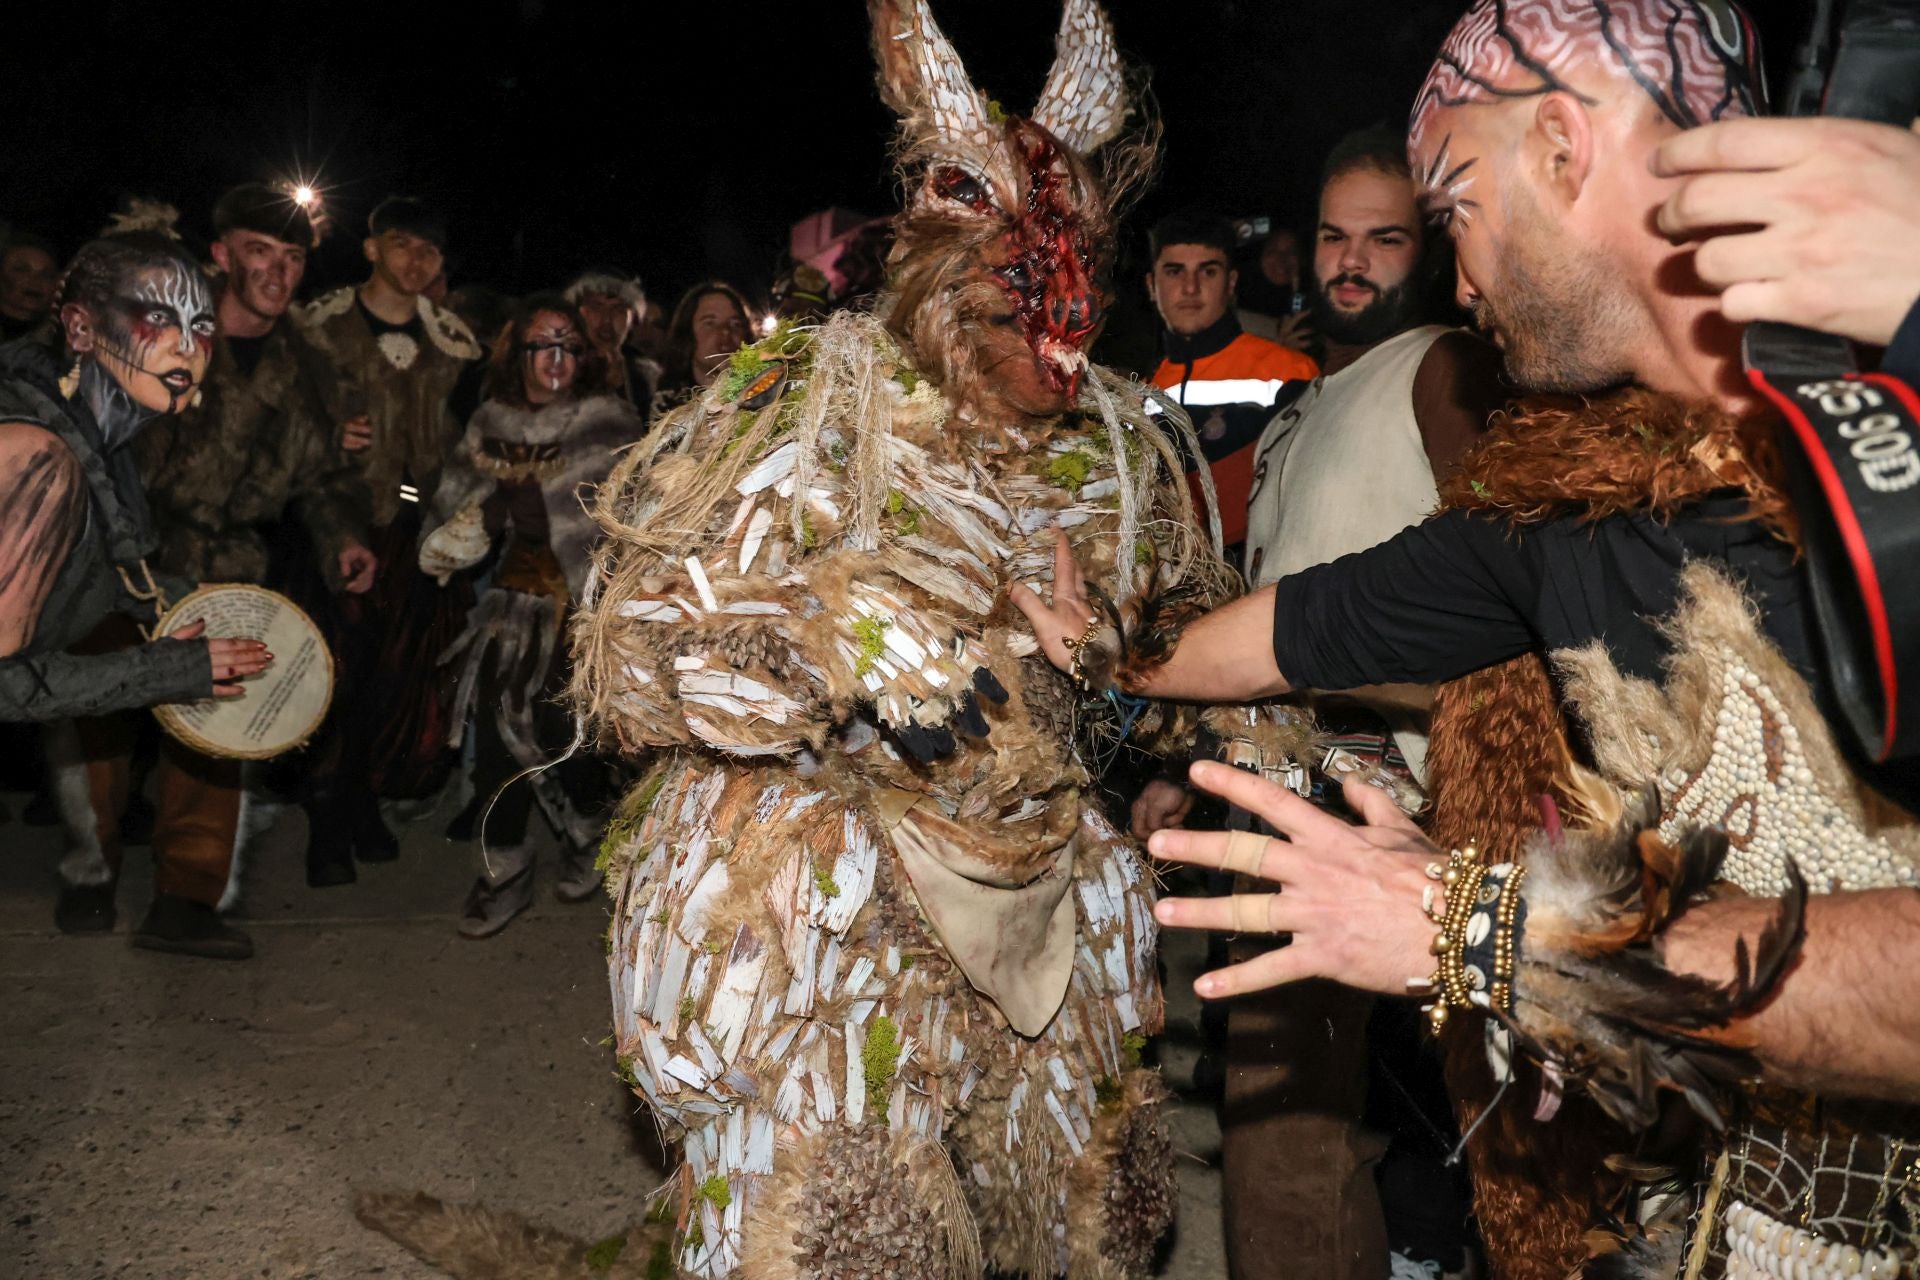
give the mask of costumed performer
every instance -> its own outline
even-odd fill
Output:
[[[258,640],[204,638],[196,621],[165,639],[144,641],[141,633],[198,584],[149,569],[157,542],[131,446],[139,431],[159,415],[179,412],[195,399],[205,378],[216,327],[215,298],[199,265],[177,241],[157,231],[141,230],[98,238],[78,251],[63,281],[59,297],[60,353],[23,339],[0,353],[0,720],[43,721],[242,694],[240,682],[265,670],[272,657]],[[157,857],[155,901],[135,940],[164,949],[233,949],[233,932],[220,922],[214,906],[225,886],[227,852],[219,852],[217,872],[192,858]],[[68,894],[79,886],[110,897],[115,866],[94,858],[83,868],[65,868]],[[125,795],[95,794],[95,810],[118,815]]]
[[[670,1189],[679,1270],[698,1276],[1145,1275],[1171,1212],[1170,1150],[1157,1079],[1138,1054],[1161,1020],[1148,880],[1139,856],[1090,798],[1086,751],[1101,732],[1179,737],[1192,714],[1081,694],[1116,665],[1138,660],[1180,616],[1224,598],[1233,581],[1195,515],[1175,443],[1146,413],[1147,391],[1086,360],[1102,317],[1115,201],[1151,163],[1151,140],[1121,137],[1132,103],[1107,19],[1094,0],[1068,0],[1052,72],[1031,117],[1011,114],[975,90],[923,0],[872,0],[882,96],[904,119],[899,148],[910,192],[875,313],[840,312],[815,331],[781,330],[739,353],[699,399],[661,424],[603,491],[598,588],[575,631],[576,696],[607,742],[659,761],[612,820],[607,843],[616,914],[610,942],[616,1041],[624,1069],[686,1153]],[[1047,580],[1056,525],[1066,527],[1091,569],[1054,589],[1097,590],[1128,643],[1083,646],[1073,679],[1050,669],[1008,600],[1015,583]],[[1216,711],[1215,730],[1248,765],[1294,779],[1312,730],[1291,712]]]
[[[1428,764],[1437,806],[1428,841],[1364,792],[1355,797],[1370,825],[1351,829],[1266,787],[1203,767],[1195,775],[1292,837],[1261,849],[1263,874],[1285,892],[1160,905],[1163,922],[1215,928],[1259,918],[1293,945],[1201,981],[1213,997],[1316,974],[1381,992],[1424,989],[1446,1034],[1476,1181],[1477,1213],[1496,1275],[1557,1280],[1589,1256],[1589,1229],[1624,1222],[1589,1275],[1904,1274],[1920,1251],[1913,1181],[1920,1126],[1899,1054],[1917,1041],[1912,1004],[1874,991],[1858,947],[1877,947],[1873,969],[1906,972],[1919,939],[1913,818],[1886,798],[1913,780],[1860,763],[1834,736],[1835,690],[1815,661],[1810,599],[1777,454],[1778,424],[1739,376],[1738,333],[1656,218],[1676,184],[1649,165],[1657,146],[1692,127],[1759,108],[1752,30],[1741,11],[1717,0],[1480,0],[1449,37],[1417,103],[1409,138],[1414,167],[1458,247],[1459,297],[1498,339],[1516,383],[1584,398],[1533,398],[1498,427],[1442,489],[1445,512],[1377,548],[1296,574],[1192,625],[1166,665],[1122,676],[1125,691],[1205,700],[1441,678]],[[1096,611],[1059,600],[1029,612],[1056,664]],[[1227,837],[1163,832],[1156,853],[1217,865]],[[1662,1201],[1642,1182],[1665,1166],[1686,1192]],[[1669,1123],[1690,1108],[1707,1122],[1676,1143]],[[1863,409],[1891,390],[1867,381],[1851,389]]]
[[[532,902],[534,857],[526,835],[536,799],[562,843],[556,890],[563,901],[582,902],[601,886],[597,855],[608,791],[601,762],[583,750],[545,768],[572,740],[571,718],[558,702],[570,675],[563,632],[572,603],[581,599],[598,528],[583,505],[613,465],[617,451],[645,434],[645,422],[630,402],[606,389],[603,351],[591,344],[580,312],[558,294],[524,300],[493,347],[483,401],[452,452],[426,515],[419,554],[421,569],[444,583],[452,573],[478,566],[498,549],[488,586],[443,662],[459,662],[450,744],[456,746],[471,713],[476,735],[472,808],[483,844],[483,872],[468,895],[459,932],[474,939],[495,934]]]

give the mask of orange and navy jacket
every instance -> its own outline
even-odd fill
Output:
[[[1308,356],[1263,338],[1242,332],[1232,310],[1213,326],[1192,336],[1163,331],[1164,358],[1149,381],[1188,409],[1218,495],[1224,543],[1231,548],[1244,541],[1257,445],[1284,385],[1311,382],[1319,373],[1317,364]],[[1194,470],[1188,473],[1197,506],[1203,500]]]

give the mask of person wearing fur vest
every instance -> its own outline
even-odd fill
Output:
[[[645,421],[629,401],[608,391],[603,354],[591,344],[581,312],[559,295],[536,295],[523,303],[492,349],[483,401],[451,454],[429,506],[419,554],[420,568],[440,582],[492,559],[492,578],[445,658],[457,673],[449,745],[458,746],[470,715],[476,735],[472,802],[456,824],[483,841],[483,869],[468,898],[458,930],[469,939],[493,936],[531,903],[535,869],[527,826],[536,800],[562,843],[561,866],[554,890],[563,901],[582,902],[599,890],[601,875],[595,864],[606,794],[604,770],[589,752],[566,752],[573,731],[557,698],[570,678],[563,633],[570,606],[583,598],[597,528],[583,503],[612,468],[619,450],[644,436]]]
[[[1910,975],[1920,938],[1920,828],[1892,797],[1914,795],[1913,777],[1866,763],[1835,733],[1836,693],[1817,660],[1806,575],[1771,418],[1739,373],[1739,331],[1658,217],[1678,181],[1651,163],[1662,142],[1762,107],[1752,25],[1733,4],[1619,0],[1479,0],[1450,35],[1415,107],[1408,148],[1431,212],[1448,222],[1458,253],[1458,296],[1502,347],[1512,379],[1532,392],[1442,486],[1440,514],[1371,550],[1293,574],[1191,624],[1167,661],[1121,682],[1129,695],[1220,701],[1389,683],[1440,681],[1428,764],[1435,809],[1424,833],[1363,786],[1347,790],[1364,823],[1353,827],[1220,765],[1195,766],[1196,783],[1260,814],[1289,839],[1161,831],[1151,849],[1174,861],[1252,869],[1283,892],[1159,904],[1163,924],[1290,933],[1291,945],[1199,979],[1200,994],[1215,999],[1313,976],[1424,999],[1445,1047],[1475,1179],[1476,1211],[1496,1276],[1905,1275],[1920,1251],[1916,1204],[1918,1003],[1875,975]],[[1068,596],[1026,607],[1049,658],[1064,665],[1095,611]]]

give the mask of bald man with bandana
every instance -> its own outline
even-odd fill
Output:
[[[1159,832],[1151,849],[1172,860],[1252,868],[1283,892],[1159,904],[1165,925],[1287,932],[1292,944],[1199,981],[1212,998],[1314,976],[1447,1005],[1447,1049],[1465,1123],[1493,1111],[1470,1144],[1477,1209],[1495,1275],[1547,1280],[1583,1266],[1601,1227],[1609,1276],[1907,1274],[1920,1247],[1914,1202],[1920,1075],[1920,903],[1914,818],[1887,798],[1915,795],[1912,776],[1854,759],[1832,731],[1836,694],[1817,663],[1809,599],[1770,418],[1740,373],[1737,325],[1660,213],[1682,181],[1655,153],[1690,130],[1759,112],[1754,35],[1744,13],[1716,0],[1479,0],[1445,42],[1410,121],[1410,161],[1456,243],[1460,299],[1498,343],[1516,383],[1538,393],[1466,459],[1437,516],[1374,549],[1299,573],[1195,622],[1167,662],[1128,676],[1130,692],[1224,703],[1315,688],[1442,680],[1429,759],[1436,807],[1423,834],[1362,787],[1349,789],[1364,824],[1350,827],[1222,766],[1196,766],[1195,781],[1262,815],[1290,838],[1249,852],[1216,833]],[[1512,979],[1505,987],[1432,988],[1448,902],[1428,869],[1473,843],[1493,868],[1478,901],[1511,905]],[[1653,1130],[1693,1109],[1724,1131],[1660,1150],[1684,1188],[1662,1203],[1633,1182]],[[1061,662],[1091,617],[1069,571],[1051,603],[1023,602],[1050,657]]]

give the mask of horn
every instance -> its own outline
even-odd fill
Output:
[[[955,49],[935,22],[927,0],[870,0],[881,92],[888,105],[905,119],[925,118],[938,140],[971,145],[990,145],[996,135],[985,99],[974,87]]]
[[[1066,0],[1056,43],[1056,58],[1031,118],[1072,150],[1087,155],[1118,136],[1128,113],[1128,94],[1125,72],[1107,16],[1097,0]]]

